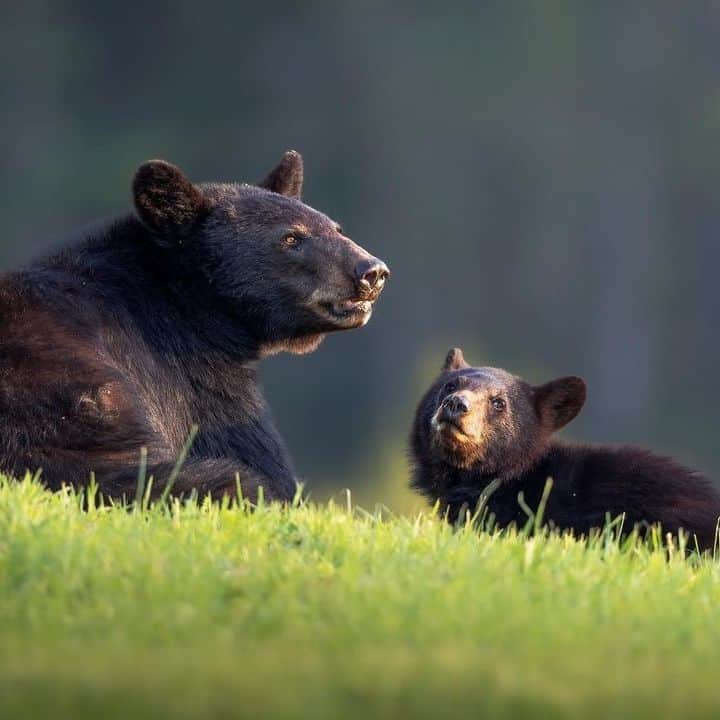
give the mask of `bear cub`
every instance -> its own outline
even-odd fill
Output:
[[[542,519],[550,526],[582,536],[604,526],[608,514],[612,519],[624,514],[622,529],[626,533],[637,527],[642,535],[649,525],[659,523],[664,532],[676,533],[681,529],[690,534],[689,547],[704,550],[714,547],[720,505],[720,494],[707,479],[671,460],[637,447],[571,444],[555,439],[552,434],[567,424],[579,413],[586,399],[585,381],[577,377],[563,377],[536,387],[502,369],[469,366],[458,348],[449,351],[441,373],[418,404],[411,437],[412,487],[441,508],[450,521],[456,521],[465,508],[473,512],[486,490],[486,507],[498,527],[524,526],[529,518],[519,501],[521,491],[526,505],[536,513],[549,477],[553,482]]]

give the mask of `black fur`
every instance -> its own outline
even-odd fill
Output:
[[[154,491],[159,494],[194,423],[200,430],[173,491],[209,493],[216,497],[235,491],[238,472],[245,495],[255,499],[260,484],[268,498],[291,499],[297,489],[290,459],[274,426],[257,379],[257,360],[278,351],[306,352],[315,349],[326,333],[364,325],[383,284],[370,289],[358,284],[357,267],[376,260],[342,234],[334,221],[297,200],[302,182],[302,160],[294,152],[271,173],[276,191],[240,184],[194,185],[178,169],[162,161],[152,161],[140,167],[132,183],[136,212],[106,224],[60,252],[0,278],[0,469],[15,476],[41,468],[44,481],[52,489],[64,483],[85,486],[93,472],[103,493],[113,496],[134,496],[141,447],[148,449],[148,475],[155,476]],[[291,163],[290,182],[283,182]]]
[[[544,512],[544,521],[557,528],[584,535],[604,525],[608,515],[613,518],[624,514],[623,528],[626,533],[637,525],[642,533],[651,524],[659,523],[665,532],[677,533],[681,528],[695,536],[700,549],[713,548],[720,509],[720,494],[709,480],[673,460],[636,447],[591,446],[559,442],[551,434],[576,416],[585,400],[585,384],[578,378],[562,378],[536,388],[500,369],[468,367],[459,351],[451,351],[441,374],[421,400],[416,413],[411,438],[413,469],[412,486],[435,504],[438,500],[450,521],[456,521],[463,507],[474,512],[484,490],[490,491],[486,506],[499,527],[524,526],[529,518],[518,499],[520,492],[531,511],[536,513],[548,478],[554,480]],[[450,397],[460,397],[469,411],[455,418],[448,409]]]

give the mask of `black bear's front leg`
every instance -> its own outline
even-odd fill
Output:
[[[253,479],[249,485],[263,485],[265,497],[276,499],[292,500],[297,490],[297,480],[287,450],[269,418],[266,417],[241,424],[207,430],[201,427],[191,449],[189,461],[194,462],[203,459],[215,461],[220,460],[233,464],[248,474]],[[243,481],[243,492],[247,495]]]
[[[32,472],[41,471],[41,480],[55,491],[64,485],[87,486],[93,476],[103,495],[130,500],[136,496],[141,453],[146,448],[148,462],[145,477],[153,476],[152,497],[159,497],[165,489],[180,456],[182,440],[191,430],[179,431],[178,438],[169,438],[162,431],[164,417],[159,422],[153,409],[142,401],[136,387],[109,367],[83,367],[82,358],[76,363],[80,377],[96,382],[75,381],[75,374],[55,363],[47,371],[44,364],[36,363],[35,372],[24,378],[16,373],[16,383],[25,378],[27,385],[27,398],[17,386],[12,401],[4,404],[0,391],[0,415],[5,421],[0,427],[0,470],[21,478],[28,469]],[[256,501],[260,485],[267,499],[292,501],[296,487],[286,454],[272,426],[259,420],[218,433],[200,430],[170,488],[173,495],[189,495],[193,489],[201,496],[209,494],[215,498],[237,494],[238,479],[244,497]],[[42,397],[42,402],[31,402],[31,397]]]
[[[175,463],[167,462],[150,465],[145,470],[145,487],[150,489],[150,498],[157,499],[165,494],[187,497],[194,492],[201,498],[208,495],[217,501],[225,496],[236,497],[239,491],[242,497],[255,503],[259,496],[261,486],[263,498],[269,500],[291,500],[293,496],[278,491],[275,485],[240,465],[236,461],[225,459],[213,459],[187,458],[178,471]],[[139,476],[139,466],[102,471],[95,474],[101,492],[114,497],[124,496],[128,501],[135,497]],[[170,488],[166,487],[174,475],[174,479]]]

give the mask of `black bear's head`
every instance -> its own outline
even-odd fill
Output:
[[[440,375],[422,399],[417,411],[413,433],[413,450],[418,462],[436,459],[457,468],[471,469],[503,479],[517,476],[535,460],[551,434],[569,423],[580,411],[585,401],[586,389],[584,381],[577,377],[560,378],[539,386],[534,386],[502,369],[487,367],[472,367],[466,363],[461,350],[454,348],[448,354]]]
[[[385,264],[349,239],[337,223],[301,201],[303,162],[298,152],[287,151],[278,165],[257,185],[230,183],[193,184],[177,167],[160,160],[149,161],[138,168],[132,185],[136,212],[156,244],[167,252],[182,256],[185,263],[207,278],[207,290],[234,308],[234,314],[257,341],[264,353],[281,351],[306,352],[315,348],[327,332],[364,326],[390,272]]]

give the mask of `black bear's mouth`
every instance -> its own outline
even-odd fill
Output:
[[[442,418],[438,422],[437,428],[440,435],[444,437],[451,437],[461,436],[468,437],[468,434],[460,423],[457,422],[450,419]]]
[[[432,427],[435,434],[436,440],[439,444],[451,447],[455,447],[466,444],[472,441],[472,437],[463,425],[461,421],[449,417],[441,411],[432,418]]]
[[[368,300],[346,300],[334,302],[320,302],[319,306],[323,313],[337,324],[346,327],[352,327],[364,325],[369,319],[372,312],[372,302]]]

